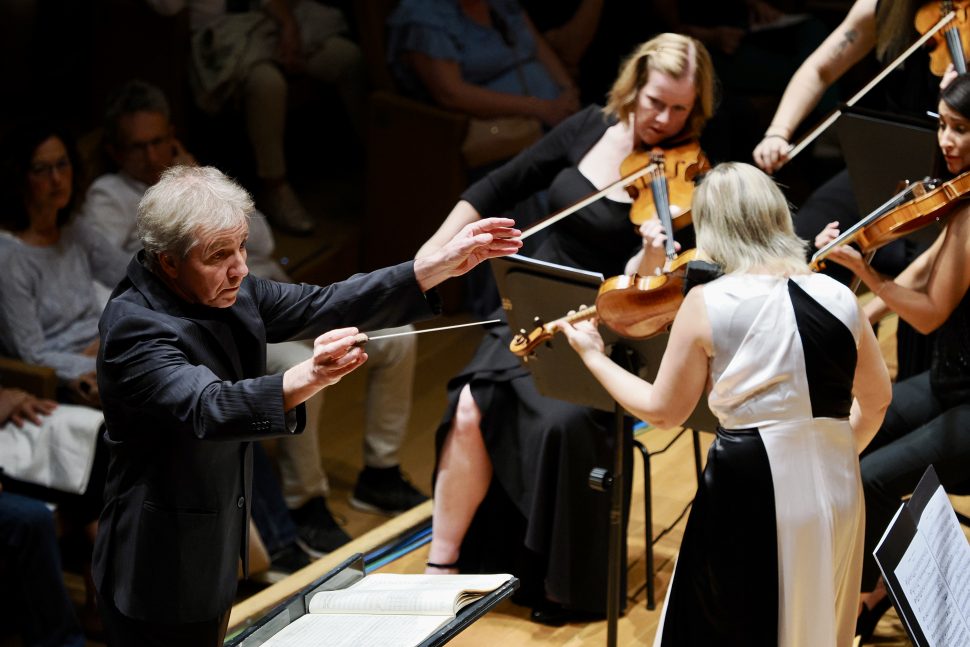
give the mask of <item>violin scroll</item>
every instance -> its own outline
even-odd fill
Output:
[[[535,326],[532,331],[521,330],[514,336],[509,346],[509,350],[515,355],[521,357],[526,361],[534,357],[535,351],[541,344],[550,341],[559,328],[558,324],[562,322],[576,323],[596,316],[596,306],[588,307],[582,305],[579,310],[566,316],[555,320],[547,324],[543,323],[541,318],[537,316],[534,320]]]

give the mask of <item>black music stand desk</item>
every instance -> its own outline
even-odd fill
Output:
[[[258,647],[296,619],[308,613],[309,601],[316,592],[345,589],[365,577],[364,555],[357,553],[342,563],[266,613],[261,619],[225,644],[225,647]],[[520,584],[518,578],[513,578],[500,587],[461,609],[451,621],[437,630],[420,643],[418,647],[436,647],[446,643],[502,601],[510,597]]]

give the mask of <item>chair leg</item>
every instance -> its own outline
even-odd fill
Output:
[[[655,573],[652,530],[652,504],[650,458],[649,452],[643,443],[634,438],[633,445],[639,452],[642,458],[644,471],[644,499],[645,527],[646,587],[646,606],[648,610],[655,610]]]

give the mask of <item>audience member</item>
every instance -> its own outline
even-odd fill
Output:
[[[788,82],[801,63],[826,37],[826,27],[816,17],[787,15],[765,0],[703,0],[699,2],[653,0],[653,11],[666,29],[687,34],[703,42],[710,52],[721,84],[722,98],[718,113],[705,132],[705,150],[714,160],[745,160],[751,150],[759,141]],[[820,98],[819,110],[828,110],[835,107],[837,95],[833,87]]]
[[[163,170],[177,163],[194,165],[195,161],[173,136],[168,103],[160,89],[140,81],[131,81],[120,88],[110,100],[104,123],[105,147],[119,169],[103,175],[93,181],[83,207],[84,217],[116,247],[125,251],[128,258],[142,248],[134,225],[138,204],[148,187],[156,183]],[[409,421],[416,346],[414,338],[407,336],[376,342],[368,347],[369,363],[364,448],[364,468],[358,479],[352,502],[358,507],[393,514],[410,508],[427,499],[401,475],[397,455]],[[284,495],[293,520],[298,526],[301,545],[315,555],[332,551],[350,539],[329,512],[325,499],[330,488],[321,464],[319,437],[323,396],[322,391],[306,402],[307,432],[279,443],[278,457]],[[249,267],[255,276],[290,282],[290,278],[273,257],[274,239],[264,217],[257,210],[251,218],[247,246]],[[313,349],[299,341],[267,345],[267,363],[270,373],[281,372],[309,357]],[[256,514],[258,523],[271,517]]]
[[[40,501],[6,492],[0,488],[0,572],[4,584],[0,597],[3,602],[4,625],[17,631],[26,647],[84,647],[86,642],[72,604],[65,589],[56,533],[51,511]]]
[[[80,172],[74,147],[69,137],[48,125],[33,125],[16,129],[5,146],[5,161],[2,181],[6,186],[0,217],[10,232],[0,262],[0,346],[8,354],[30,363],[49,366],[55,370],[69,397],[79,403],[98,406],[99,400],[95,372],[95,361],[101,305],[95,295],[94,278],[112,286],[122,277],[124,264],[119,251],[103,242],[98,234],[79,219],[71,218]]]
[[[578,79],[580,63],[596,36],[604,6],[606,0],[576,0],[572,2],[549,3],[523,0],[521,5],[537,29],[562,62],[574,80]]]
[[[315,229],[315,219],[307,212],[289,183],[284,150],[284,135],[289,81],[303,74],[321,83],[335,85],[352,123],[358,127],[364,111],[365,88],[361,53],[358,46],[346,36],[346,21],[340,10],[309,0],[270,0],[261,3],[228,0],[147,0],[158,13],[171,15],[188,7],[192,37],[191,78],[198,106],[209,113],[219,113],[235,102],[241,105],[261,187],[258,197],[260,207],[275,225],[291,233],[306,234]]]
[[[388,19],[388,54],[391,70],[404,89],[415,96],[426,97],[440,106],[481,118],[516,116],[534,117],[547,126],[554,126],[579,109],[578,94],[575,85],[555,53],[536,30],[516,0],[403,0]]]

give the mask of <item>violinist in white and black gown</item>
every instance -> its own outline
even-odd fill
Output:
[[[861,575],[864,519],[858,455],[878,429],[890,400],[890,381],[874,335],[851,291],[831,278],[809,272],[803,257],[803,242],[794,235],[786,199],[771,179],[751,165],[732,163],[717,165],[695,189],[692,211],[699,252],[723,267],[724,276],[690,290],[675,319],[655,383],[650,384],[621,368],[605,355],[602,340],[591,322],[562,328],[591,371],[627,410],[663,429],[683,423],[708,387],[708,404],[720,423],[689,518],[655,642],[661,647],[712,646],[848,647],[853,641]]]

